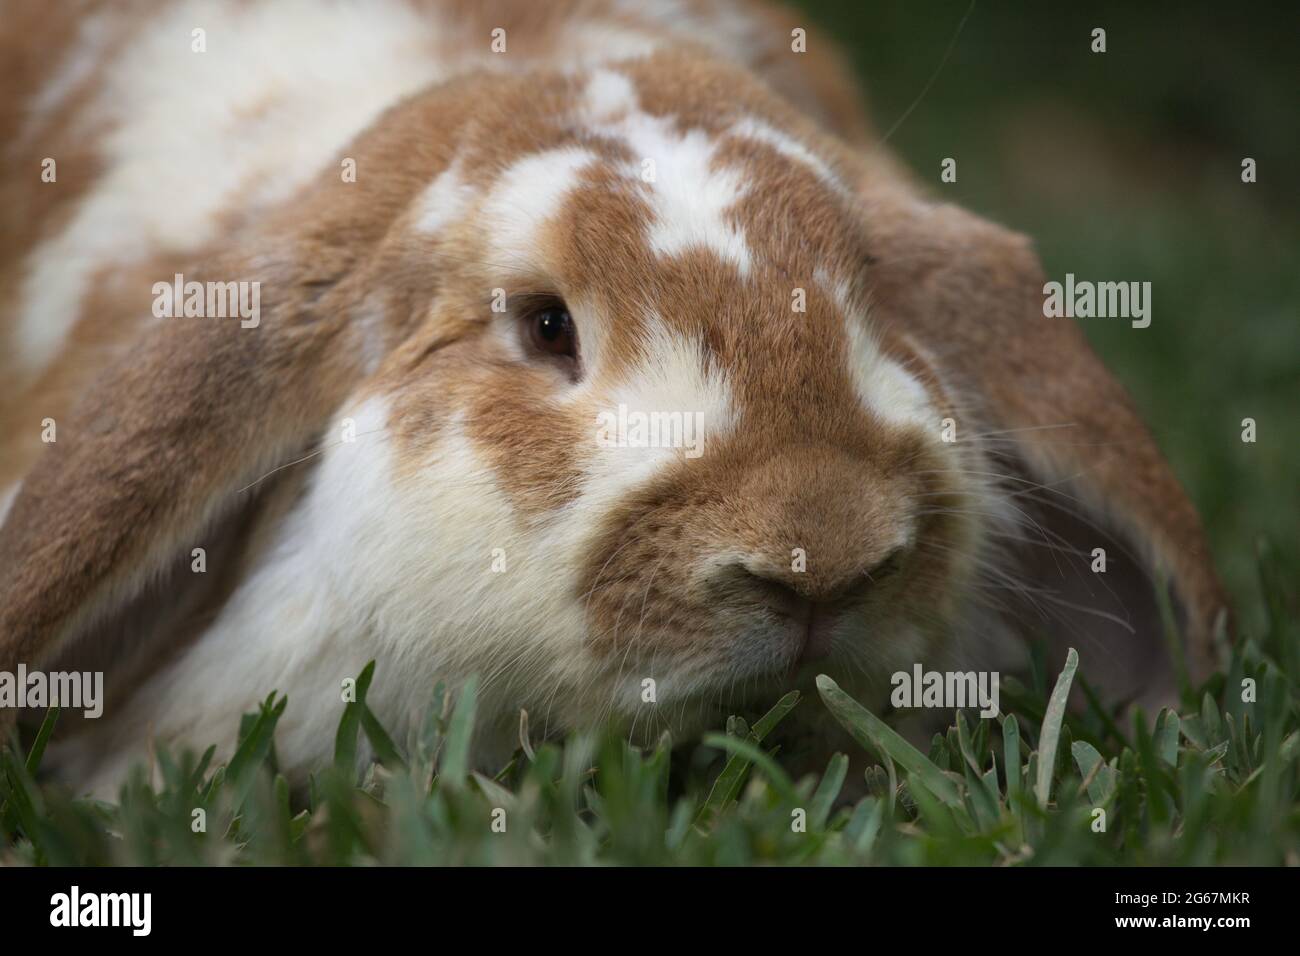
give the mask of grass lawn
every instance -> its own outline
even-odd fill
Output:
[[[0,750],[0,863],[521,864],[533,863],[706,864],[1300,864],[1300,746],[1296,702],[1300,641],[1294,607],[1295,567],[1279,567],[1266,552],[1259,559],[1266,627],[1231,650],[1224,669],[1203,687],[1184,687],[1182,708],[1161,712],[1150,731],[1137,714],[1127,725],[1093,702],[1084,713],[1066,713],[1064,702],[1073,682],[1086,689],[1086,665],[1049,676],[1035,666],[1028,684],[1006,681],[1003,719],[969,720],[963,715],[922,754],[826,678],[818,679],[819,703],[789,695],[752,723],[736,717],[684,753],[665,738],[651,751],[634,748],[612,731],[521,752],[494,778],[469,771],[466,757],[476,711],[472,686],[452,701],[436,690],[420,734],[398,745],[364,704],[374,666],[359,675],[357,702],[345,706],[335,741],[336,761],[298,795],[276,771],[274,729],[288,702],[271,695],[257,714],[245,716],[241,745],[228,766],[212,767],[208,756],[157,754],[163,787],[148,786],[143,769],[115,805],[80,799],[33,781],[54,712],[29,753]],[[869,794],[850,804],[840,799],[849,759],[837,753],[822,773],[793,781],[763,740],[793,708],[826,705],[875,762],[865,774]],[[363,736],[378,758],[359,781],[354,759]]]

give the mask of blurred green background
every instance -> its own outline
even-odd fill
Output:
[[[978,3],[925,0],[806,0],[795,5],[847,51],[867,94],[874,123],[882,135],[896,125],[933,78],[933,83],[888,141],[937,195],[1034,237],[1048,277],[1152,282],[1152,324],[1144,330],[1110,319],[1079,319],[1092,343],[1130,391],[1204,517],[1220,570],[1235,598],[1244,632],[1255,631],[1262,613],[1254,554],[1261,535],[1295,569],[1300,535],[1300,246],[1297,115],[1300,3]],[[1240,166],[1246,156],[1257,161],[1257,183],[1243,184]],[[943,158],[957,159],[957,183],[939,181]],[[1248,416],[1257,422],[1256,444],[1241,442],[1241,421]],[[1092,29],[1106,29],[1106,53],[1092,53]]]

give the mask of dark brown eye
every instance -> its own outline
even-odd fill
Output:
[[[576,353],[576,331],[570,314],[561,304],[540,309],[532,314],[529,319],[529,332],[532,343],[541,351],[555,355],[574,357]]]

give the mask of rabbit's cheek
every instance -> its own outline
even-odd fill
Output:
[[[464,421],[465,433],[501,491],[508,496],[523,525],[547,518],[574,500],[582,477],[577,465],[578,450],[590,437],[590,428],[584,426],[582,414],[575,409],[562,407],[549,398],[545,386],[550,384],[548,376],[540,372],[520,372],[511,377],[495,377],[492,389],[478,393],[466,407]]]

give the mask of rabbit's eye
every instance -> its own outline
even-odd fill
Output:
[[[532,314],[529,320],[529,330],[532,343],[539,350],[550,354],[571,357],[576,356],[576,332],[573,321],[567,309],[561,304],[540,309]]]

